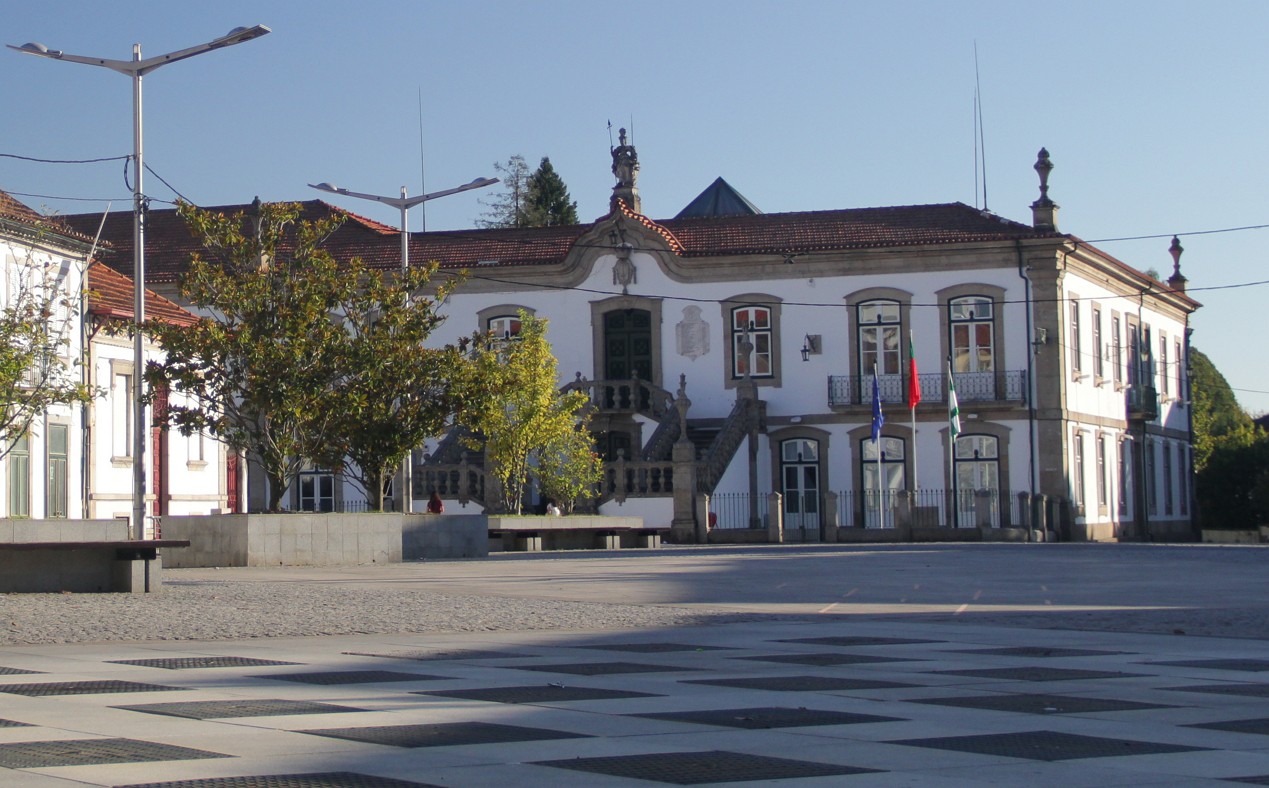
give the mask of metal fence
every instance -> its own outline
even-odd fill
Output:
[[[763,492],[754,497],[748,493],[717,493],[709,496],[710,528],[727,530],[757,528],[765,529],[767,525],[767,505],[768,495]]]
[[[916,491],[884,490],[845,491],[837,493],[839,528],[891,528],[901,525],[930,528],[1027,527],[1030,517],[1028,496],[997,489],[924,489]]]

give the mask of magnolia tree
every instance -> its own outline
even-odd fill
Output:
[[[499,484],[502,510],[520,514],[530,482],[536,479],[543,494],[556,498],[568,508],[599,481],[602,466],[587,428],[589,419],[587,395],[580,391],[560,392],[557,380],[557,361],[545,336],[548,321],[520,312],[521,330],[517,337],[498,341],[476,354],[477,379],[487,384],[490,396],[463,409],[458,416],[464,425],[482,436],[489,470]]]
[[[0,289],[0,381],[0,458],[6,456],[50,407],[89,402],[93,392],[82,380],[78,370],[79,360],[73,357],[71,338],[79,318],[81,293],[73,263],[46,258],[29,251],[22,259],[13,261],[2,274],[8,281],[7,295]]]

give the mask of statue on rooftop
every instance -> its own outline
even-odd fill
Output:
[[[619,145],[611,150],[613,160],[612,171],[616,177],[618,186],[634,186],[639,166],[635,146],[628,144],[626,128],[620,128],[619,133]]]

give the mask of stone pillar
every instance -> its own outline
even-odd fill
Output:
[[[673,504],[674,512],[671,527],[672,540],[678,543],[707,543],[708,539],[706,523],[707,511],[705,507],[700,508],[701,518],[697,518],[696,499],[696,455],[695,446],[688,437],[687,414],[692,402],[686,395],[685,375],[681,374],[674,404],[679,420],[679,437],[672,449],[673,473]]]
[[[766,497],[768,523],[767,528],[768,542],[778,544],[784,542],[783,514],[782,497],[780,493],[773,492]]]
[[[832,491],[824,493],[824,510],[822,514],[821,535],[821,542],[836,543],[838,539],[837,533],[840,521],[839,506],[839,496]]]

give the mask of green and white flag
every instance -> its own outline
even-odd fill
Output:
[[[961,428],[959,408],[951,365],[949,360],[948,369],[948,400],[950,433],[953,440],[961,433]]]

